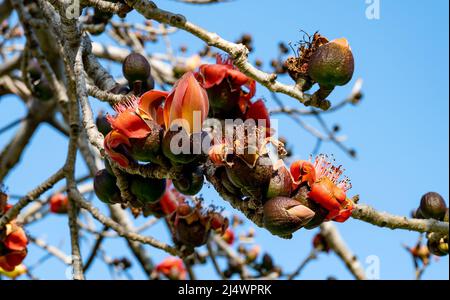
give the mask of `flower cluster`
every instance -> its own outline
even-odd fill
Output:
[[[290,169],[294,180],[293,186],[297,187],[303,184],[307,184],[310,190],[308,197],[328,211],[325,219],[339,222],[343,222],[350,217],[353,207],[353,202],[346,196],[346,192],[352,187],[348,178],[339,180],[343,172],[342,166],[336,167],[328,160],[326,155],[319,155],[315,160],[314,164],[308,161],[297,161],[292,164]]]
[[[15,270],[16,266],[20,266],[27,254],[27,248],[28,240],[24,231],[17,223],[14,219],[2,228],[0,228],[0,268],[7,272],[11,272]],[[0,191],[0,216],[6,213],[13,205],[7,204],[7,195]]]
[[[191,249],[205,243],[211,229],[221,234],[226,233],[227,221],[219,213],[203,209],[201,203],[189,204],[184,197],[196,195],[201,189],[205,181],[203,164],[209,159],[216,167],[214,176],[219,179],[223,191],[243,200],[250,197],[252,206],[262,206],[264,213],[264,226],[274,234],[287,237],[300,228],[314,228],[324,221],[334,220],[343,223],[351,214],[353,203],[345,195],[350,186],[348,179],[339,181],[342,171],[341,167],[334,167],[325,156],[319,156],[314,163],[307,161],[297,161],[288,169],[280,158],[286,155],[283,143],[276,139],[270,126],[269,114],[263,100],[252,100],[256,92],[256,82],[235,68],[231,60],[218,56],[215,64],[203,64],[195,71],[186,71],[174,85],[171,91],[145,90],[143,83],[149,74],[149,69],[142,66],[142,58],[133,54],[132,58],[126,60],[124,75],[134,85],[129,91],[128,101],[115,105],[116,116],[106,116],[105,135],[105,149],[111,161],[121,167],[114,172],[106,159],[106,169],[99,172],[94,179],[94,187],[98,197],[106,203],[119,203],[130,205],[134,210],[168,219],[176,242]],[[136,167],[145,162],[151,165],[174,166],[180,170],[180,175],[171,180],[146,178],[126,173],[124,169]],[[243,122],[233,122],[230,127],[212,129],[204,124],[208,117],[226,124],[228,119],[238,119]],[[117,188],[117,171],[128,181],[127,194],[135,199],[123,199],[124,193]],[[206,152],[204,146],[206,137],[208,142]],[[199,145],[201,152],[194,151]]]

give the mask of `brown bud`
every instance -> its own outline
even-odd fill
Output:
[[[428,192],[422,196],[420,204],[420,210],[422,215],[426,218],[431,218],[439,220],[443,219],[446,213],[447,207],[445,202],[441,195],[435,192]]]
[[[150,64],[144,56],[138,53],[132,53],[126,57],[123,63],[122,70],[125,77],[131,84],[137,81],[145,82],[150,76],[151,70]]]
[[[292,233],[296,231],[309,222],[314,217],[315,213],[310,209],[294,199],[285,197],[276,197],[267,201],[264,205],[264,215],[263,217],[264,227],[274,234],[285,237],[291,237]]]

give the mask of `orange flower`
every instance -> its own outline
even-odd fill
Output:
[[[254,80],[249,78],[234,67],[231,59],[226,57],[222,58],[219,54],[216,59],[216,64],[207,64],[199,66],[199,71],[196,75],[197,78],[202,85],[208,92],[213,110],[223,111],[227,112],[231,110],[237,105],[241,112],[244,114],[250,104],[250,100],[255,94],[256,88],[256,84]],[[243,90],[244,86],[248,91]]]
[[[160,126],[164,125],[164,120],[162,103],[164,102],[169,93],[164,91],[151,90],[142,95],[140,99],[138,108],[140,113],[139,115],[145,120],[149,118],[150,119],[156,121]]]
[[[162,103],[168,94],[167,92],[151,90],[143,95],[139,100],[135,98],[115,106],[116,116],[107,115],[107,121],[112,125],[113,130],[109,132],[104,141],[104,146],[106,151],[110,157],[123,167],[129,166],[129,159],[125,154],[122,148],[121,152],[120,146],[127,148],[131,147],[130,139],[142,139],[147,137],[151,132],[150,128],[147,124],[148,121],[153,121],[159,124],[163,124],[162,109]]]
[[[184,280],[186,279],[186,275],[187,273],[183,262],[182,259],[174,257],[166,257],[168,258],[164,259],[161,263],[156,266],[156,272],[157,272],[164,275],[168,278],[172,280]]]
[[[209,103],[208,96],[205,89],[202,87],[196,79],[193,72],[187,72],[176,82],[172,90],[168,96],[164,108],[164,122],[167,131],[173,123],[174,124],[180,125],[189,133],[196,133],[201,131],[202,125],[208,114],[209,108]],[[199,114],[197,120],[194,120],[194,113]],[[194,121],[200,122],[194,125]]]
[[[333,166],[328,160],[325,155],[319,155],[315,160],[314,165],[307,161],[297,161],[291,165],[291,171],[294,181],[294,188],[298,187],[301,183],[307,182],[311,189],[308,195],[308,197],[320,205],[328,211],[327,220],[333,220],[339,222],[344,222],[350,217],[353,209],[353,202],[346,197],[346,191],[350,189],[351,185],[348,178],[339,181],[339,179],[343,172],[341,166],[337,167]]]
[[[58,193],[51,196],[49,201],[50,207],[50,212],[61,214],[67,213],[68,209],[69,201],[67,196],[60,193]]]

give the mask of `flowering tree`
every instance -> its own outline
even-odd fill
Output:
[[[24,149],[40,124],[47,123],[68,138],[67,158],[64,164],[37,187],[13,202],[3,187],[0,196],[0,273],[12,278],[25,274],[33,278],[33,274],[23,262],[27,254],[27,244],[33,243],[72,267],[74,279],[83,279],[93,260],[99,257],[107,264],[123,271],[130,267],[128,259],[110,259],[101,244],[105,239],[117,235],[123,238],[149,278],[196,279],[193,266],[209,261],[220,278],[229,278],[236,274],[241,278],[292,279],[320,252],[336,252],[356,279],[365,279],[365,272],[333,224],[353,218],[381,227],[425,233],[416,246],[408,249],[414,259],[418,279],[429,262],[430,254],[441,256],[448,254],[448,207],[439,194],[431,192],[423,195],[419,207],[411,217],[398,216],[361,204],[355,191],[352,195],[350,180],[343,176],[343,168],[324,155],[292,161],[288,138],[281,137],[270,116],[287,115],[319,140],[335,142],[350,156],[356,156],[355,151],[346,147],[325,122],[323,114],[335,111],[349,104],[357,104],[362,97],[361,80],[357,80],[349,97],[342,102],[332,104],[328,99],[336,86],[345,86],[353,77],[355,59],[346,38],[330,39],[318,33],[304,35],[300,43],[291,46],[296,55],[286,57],[290,50],[283,42],[279,44],[280,57],[271,61],[272,72],[262,72],[261,62],[250,63],[247,56],[252,49],[252,35],[246,34],[235,43],[192,23],[182,15],[160,9],[155,3],[147,0],[37,0],[3,0],[0,4],[3,61],[0,70],[0,96],[14,94],[28,107],[27,117],[2,128],[2,132],[16,125],[21,124],[14,137],[0,153],[0,182],[18,163]],[[288,239],[298,230],[318,229],[311,253],[293,273],[276,266],[270,254],[259,255],[259,247],[245,248],[235,236],[235,228],[244,222],[255,224],[281,239]],[[27,232],[26,227],[48,213],[67,216],[70,229],[71,256]],[[175,55],[168,36],[177,30],[186,31],[207,45],[189,57]],[[199,193],[205,185],[211,185],[222,199],[245,217],[227,217],[220,208],[208,205]],[[165,242],[141,233],[156,222],[164,222],[170,232],[171,242]],[[154,263],[144,248],[144,243],[168,253],[168,259]],[[327,133],[326,138],[301,120],[302,115],[314,115]],[[277,108],[269,110],[264,100],[257,98],[256,88],[270,90]],[[102,64],[106,60],[121,64],[123,78],[114,78]],[[110,104],[111,112],[95,117],[90,104],[97,101]],[[77,152],[88,166],[89,174],[80,178],[75,175]],[[80,251],[81,234],[95,237],[89,253]],[[163,40],[165,53],[146,53],[146,45]],[[148,222],[137,229],[129,215],[148,218]],[[135,22],[130,13],[139,13],[146,20]],[[278,98],[278,94],[289,95],[289,106]],[[219,1],[186,1],[195,4],[206,4]],[[63,180],[66,186],[59,190],[53,186]],[[228,268],[222,269],[217,260],[225,260]],[[122,46],[118,47],[104,40],[105,36]],[[87,195],[92,192],[97,196],[91,202]],[[278,81],[283,76],[287,84]],[[188,52],[185,46],[179,52]],[[93,217],[98,223],[89,222]]]

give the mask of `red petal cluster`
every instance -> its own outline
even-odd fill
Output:
[[[320,205],[328,211],[327,220],[333,220],[339,222],[344,222],[350,217],[353,209],[353,203],[346,195],[346,191],[351,188],[348,178],[338,181],[343,171],[341,166],[335,167],[330,163],[325,155],[321,155],[316,158],[314,164],[308,161],[300,160],[293,163],[290,168],[291,174],[294,181],[293,188],[297,188],[300,184],[305,183],[309,184],[310,190],[308,197]]]
[[[23,229],[16,224],[15,219],[9,223],[5,225],[2,235],[0,235],[0,268],[8,272],[13,271],[15,267],[21,264],[27,254],[27,248],[28,240],[25,233]],[[0,207],[4,207],[3,208],[2,214],[6,213],[12,206],[3,203]]]

